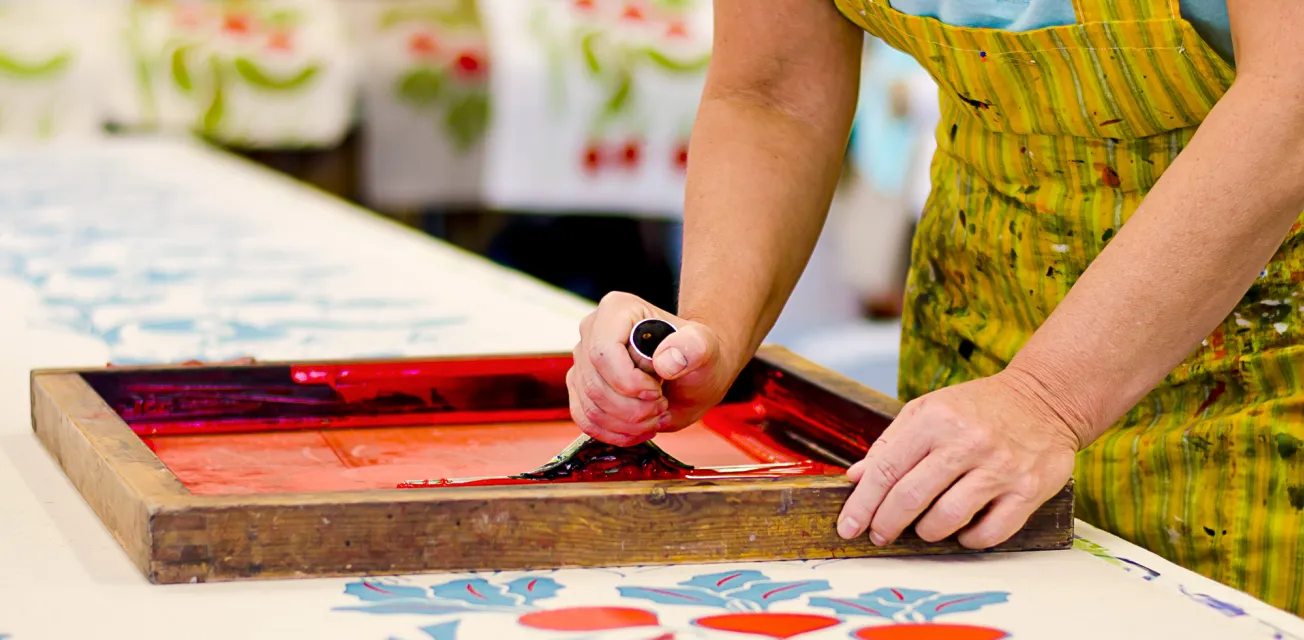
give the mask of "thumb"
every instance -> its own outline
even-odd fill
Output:
[[[703,325],[696,323],[688,323],[666,338],[658,347],[653,356],[653,365],[658,376],[664,380],[673,380],[679,378],[710,364],[715,360],[718,349],[714,335]]]

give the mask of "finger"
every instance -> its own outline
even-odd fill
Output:
[[[967,548],[978,550],[992,547],[1006,541],[1024,526],[1037,505],[1031,501],[1014,494],[1007,493],[997,497],[991,504],[991,509],[973,526],[961,532],[957,540]]]
[[[915,526],[916,535],[928,542],[938,542],[958,532],[970,523],[976,514],[986,507],[1001,493],[1000,485],[991,475],[971,470],[962,477],[934,503]]]
[[[639,423],[660,416],[669,410],[669,402],[663,395],[654,400],[642,400],[621,395],[594,371],[580,371],[576,376],[578,385],[585,397],[613,419],[632,424]]]
[[[601,418],[602,412],[586,402],[585,396],[575,386],[573,368],[567,375],[567,381],[570,412],[573,420],[583,433],[601,442],[617,446],[628,447],[650,439],[655,433],[655,428],[647,433],[631,434],[621,433],[604,427],[599,420],[595,420],[595,416]]]
[[[879,546],[890,544],[959,478],[972,467],[960,459],[945,454],[939,450],[934,450],[916,465],[889,490],[870,522],[870,539]]]
[[[664,339],[653,354],[653,364],[657,375],[664,380],[678,379],[714,362],[718,357],[717,341],[713,339],[704,326],[697,323],[688,323]]]
[[[907,437],[890,441],[873,448],[866,457],[863,475],[845,504],[839,517],[838,532],[844,539],[851,539],[864,533],[888,491],[926,455],[931,447],[927,437]],[[888,429],[897,428],[909,429],[909,424],[894,425]]]
[[[609,313],[600,313],[596,315],[580,348],[583,352],[575,354],[576,358],[585,358],[595,371],[619,394],[627,397],[654,400],[661,397],[660,383],[652,376],[636,367],[627,349],[628,336],[633,326],[641,317],[638,310],[614,310]]]

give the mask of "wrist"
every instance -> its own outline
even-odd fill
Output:
[[[1108,425],[1101,403],[1096,402],[1084,390],[1085,385],[1072,383],[1062,369],[1042,363],[1034,358],[1016,357],[998,376],[1014,391],[1024,398],[1036,413],[1071,439],[1076,450],[1080,451],[1094,442]]]
[[[689,309],[678,315],[683,319],[705,326],[715,335],[718,344],[720,364],[731,380],[738,375],[751,359],[757,346],[753,344],[753,332],[748,329],[745,322],[739,321],[730,322],[728,318],[712,315],[703,311]]]

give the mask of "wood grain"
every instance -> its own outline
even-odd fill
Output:
[[[33,374],[33,424],[38,436],[147,578],[156,583],[447,571],[496,570],[971,553],[953,538],[929,544],[909,531],[891,546],[878,548],[863,537],[849,542],[836,536],[836,517],[853,486],[842,476],[584,483],[318,493],[211,496],[191,495],[76,370]],[[766,429],[796,434],[840,455],[859,458],[900,409],[900,403],[777,347],[765,346],[734,385],[729,398],[761,403],[766,409]],[[1036,511],[1020,532],[991,552],[1070,548],[1074,532],[1072,483]],[[195,370],[189,367],[145,367],[148,371]],[[394,360],[432,362],[458,359],[429,358]]]
[[[147,573],[152,563],[151,518],[160,505],[188,495],[184,487],[130,429],[91,389],[79,375],[72,373],[38,374],[31,377],[33,424],[35,434],[138,568]]]

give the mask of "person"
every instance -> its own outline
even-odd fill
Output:
[[[989,548],[1017,532],[1029,514],[1075,476],[1078,517],[1216,580],[1300,615],[1304,562],[1304,244],[1304,38],[1304,4],[1266,0],[775,0],[716,0],[714,53],[695,124],[686,190],[682,276],[676,316],[623,293],[608,295],[582,323],[569,381],[574,418],[585,434],[625,446],[693,424],[723,393],[764,338],[803,267],[827,211],[855,107],[862,30],[911,55],[936,79],[941,97],[930,197],[914,240],[903,322],[899,393],[906,406],[847,476],[856,485],[838,517],[839,534],[889,544],[909,526],[925,541],[951,536],[970,548]],[[660,316],[680,327],[654,354],[657,379],[636,368],[622,346],[634,322]]]

